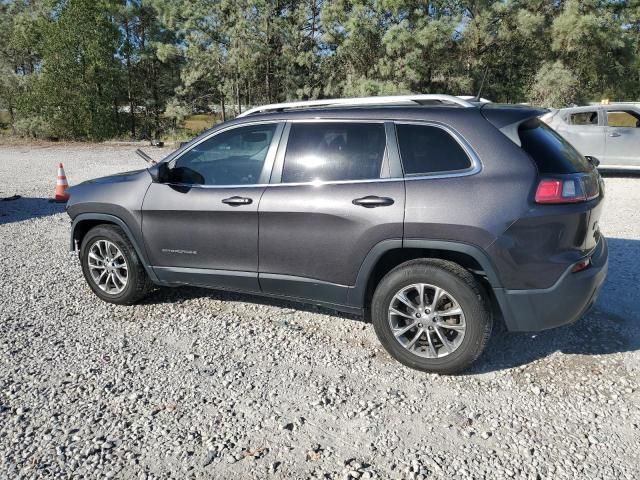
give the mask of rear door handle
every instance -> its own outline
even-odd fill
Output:
[[[234,196],[232,197],[221,200],[223,201],[221,202],[229,205],[234,206],[248,205],[252,203],[252,199],[250,198],[245,197]]]
[[[361,206],[367,208],[373,208],[383,206],[389,206],[394,204],[394,200],[392,198],[375,196],[366,196],[364,197],[355,199],[351,202],[355,205]]]
[[[621,136],[621,134],[617,132],[611,132],[610,134],[609,132],[609,137],[617,137]]]

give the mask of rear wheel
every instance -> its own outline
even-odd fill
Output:
[[[436,259],[431,260],[421,259],[407,262],[395,268],[382,279],[373,296],[371,311],[375,331],[384,348],[396,359],[405,365],[419,370],[447,374],[457,373],[468,367],[482,352],[490,336],[492,325],[492,316],[486,297],[481,287],[470,272],[452,262]]]
[[[137,255],[133,246],[122,229],[114,225],[100,225],[90,230],[83,239],[80,251],[80,259],[84,276],[89,285],[96,295],[105,301],[118,304],[132,304],[144,297],[150,289],[152,285]]]

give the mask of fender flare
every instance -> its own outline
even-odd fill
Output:
[[[76,251],[76,227],[81,223],[85,221],[104,221],[104,223],[109,223],[114,224],[121,228],[132,244],[138,256],[141,261],[146,272],[149,277],[154,283],[158,283],[158,279],[148,261],[145,251],[139,244],[128,225],[120,218],[114,215],[98,213],[84,213],[78,215],[73,219],[71,227],[70,246],[70,251]]]
[[[502,286],[495,268],[486,253],[478,246],[461,242],[442,240],[414,239],[389,239],[376,244],[369,252],[365,258],[358,272],[355,285],[349,292],[348,304],[364,306],[366,291],[370,276],[379,259],[390,250],[400,249],[417,248],[463,253],[473,258],[482,268],[492,289],[501,289]]]

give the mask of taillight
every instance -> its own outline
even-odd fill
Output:
[[[591,259],[592,258],[588,257],[584,259],[575,264],[572,269],[572,273],[576,273],[587,269],[591,266]]]
[[[589,177],[576,176],[562,179],[554,178],[540,180],[536,191],[535,198],[536,203],[545,204],[561,204],[585,202],[599,196],[599,190],[597,182],[594,183]]]

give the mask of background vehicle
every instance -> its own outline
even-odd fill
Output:
[[[604,170],[608,169],[617,170],[640,170],[640,105],[631,103],[614,103],[614,104],[567,108],[556,110],[543,115],[541,119],[547,123],[565,138],[584,155],[596,157],[600,162],[599,168]]]
[[[72,188],[67,211],[72,219],[72,248],[79,248],[84,275],[94,292],[105,301],[129,304],[141,298],[152,285],[198,285],[294,299],[370,316],[383,346],[401,363],[422,370],[451,373],[464,369],[480,355],[491,332],[494,308],[500,312],[508,328],[515,331],[542,330],[574,321],[594,302],[607,271],[607,245],[597,226],[603,199],[600,176],[591,164],[537,117],[544,112],[526,107],[475,104],[455,97],[440,95],[313,101],[259,107],[200,136],[150,169],[93,180]]]

